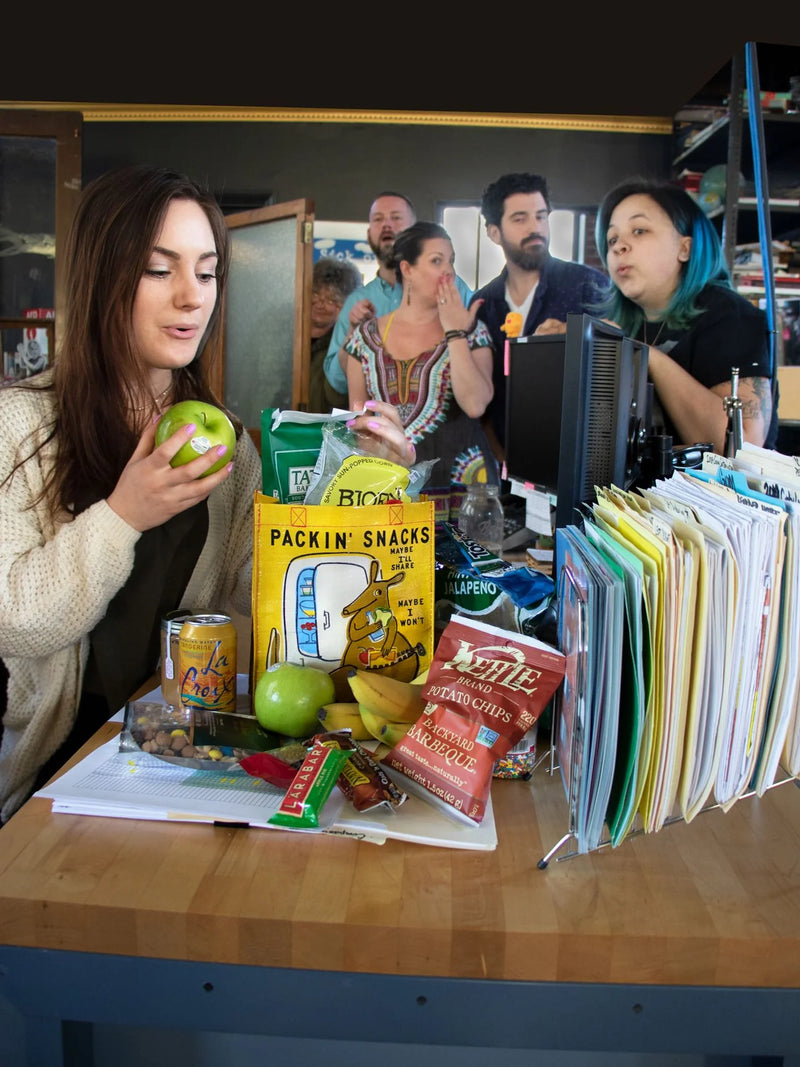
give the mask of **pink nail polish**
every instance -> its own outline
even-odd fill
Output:
[[[216,450],[217,455],[220,456],[224,455],[227,451],[227,445],[219,445]]]
[[[184,429],[185,435],[188,437],[192,435],[196,429],[196,424],[190,423],[185,426]]]
[[[376,407],[376,401],[372,400],[368,400],[364,402],[364,407],[373,411]]]
[[[355,425],[356,420],[355,419],[351,419],[345,422],[346,427],[351,428]]]
[[[367,425],[370,429],[375,430],[379,429],[381,425],[377,420],[370,420]]]

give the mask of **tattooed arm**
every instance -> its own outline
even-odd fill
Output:
[[[649,375],[654,384],[660,403],[668,413],[678,432],[678,442],[685,444],[697,442],[710,442],[718,453],[723,454],[728,421],[723,399],[731,394],[731,382],[723,382],[709,388],[700,383],[665,353],[652,346],[649,350]],[[765,377],[739,378],[738,395],[742,402],[742,422],[743,440],[760,446],[764,444],[770,425],[772,409],[771,381]]]
[[[758,446],[763,446],[771,423],[773,402],[772,383],[770,379],[759,377],[739,379],[737,393],[742,402],[742,440]],[[731,385],[723,383],[712,388],[712,392],[723,398],[731,395]]]

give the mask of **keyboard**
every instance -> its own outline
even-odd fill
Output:
[[[503,497],[504,515],[504,534],[502,546],[503,551],[508,551],[529,543],[535,539],[535,534],[525,527],[526,504],[519,496],[509,494]]]

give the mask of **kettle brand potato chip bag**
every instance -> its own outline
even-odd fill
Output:
[[[380,762],[406,777],[408,790],[421,795],[448,814],[474,825],[482,823],[490,792],[493,768],[534,724],[564,677],[565,660],[563,652],[535,638],[503,630],[469,618],[454,616],[441,634],[422,694],[428,702],[425,711],[397,745]]]

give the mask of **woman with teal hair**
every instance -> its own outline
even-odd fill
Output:
[[[723,398],[731,394],[732,369],[738,369],[738,395],[742,402],[742,440],[772,448],[777,435],[777,417],[766,315],[733,289],[715,227],[688,193],[672,183],[635,178],[618,185],[606,195],[599,208],[596,223],[596,243],[610,279],[610,289],[599,313],[619,326],[625,334],[649,345],[648,373],[656,391],[653,431],[671,435],[676,446],[709,441],[717,452],[724,453],[728,418]]]

